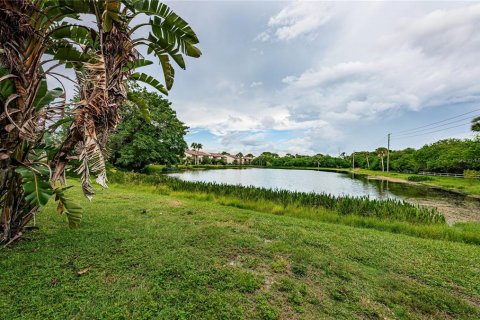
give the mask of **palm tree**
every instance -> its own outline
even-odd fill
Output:
[[[242,160],[243,156],[243,154],[244,153],[240,152],[236,154],[236,158],[238,159],[237,163],[238,161],[241,166],[243,163],[243,158]]]
[[[471,130],[476,132],[480,132],[480,116],[479,116],[472,119],[471,126]]]
[[[365,152],[365,155],[367,164],[367,168],[370,169],[369,158],[369,152],[367,152],[369,151]]]
[[[198,151],[202,149],[203,148],[202,144],[193,142],[191,145],[191,147],[194,151]],[[194,157],[195,161],[195,165],[198,165],[199,163],[198,154],[195,154]]]
[[[59,201],[58,211],[66,213],[71,225],[77,224],[82,216],[79,207],[67,199],[57,181],[63,182],[65,166],[72,157],[81,161],[77,171],[81,176],[83,193],[90,198],[95,194],[89,178],[90,171],[97,174],[97,182],[106,187],[106,172],[104,162],[105,145],[109,134],[117,125],[120,120],[118,111],[125,102],[136,104],[148,120],[148,111],[140,96],[127,96],[126,83],[128,79],[147,83],[165,94],[173,86],[174,71],[169,59],[174,60],[181,68],[185,68],[183,56],[199,57],[201,53],[195,46],[198,42],[196,35],[187,23],[158,0],[112,0],[106,1],[72,0],[0,0],[0,134],[2,138],[0,146],[0,242],[7,242],[19,236],[22,229],[53,193]],[[45,75],[50,75],[61,83],[60,77],[76,82],[79,99],[69,115],[64,108],[65,104],[65,91],[58,88],[48,91]],[[66,120],[71,122],[67,136],[57,152],[45,152],[45,135]],[[139,46],[145,46],[148,54],[156,57],[163,69],[165,86],[156,79],[143,73],[137,73],[134,69],[154,63],[141,57],[138,51]],[[61,65],[73,69],[76,75],[76,81],[55,70]],[[136,30],[147,26],[151,29],[147,38],[135,38]],[[132,20],[140,15],[147,15],[150,21],[131,27]],[[96,23],[93,27],[86,19],[79,20],[80,14],[85,17],[93,17]],[[44,54],[49,54],[51,58],[44,58]]]
[[[376,151],[377,155],[381,158],[382,172],[384,171],[384,157],[386,156],[388,149],[384,147],[380,147],[376,149]]]

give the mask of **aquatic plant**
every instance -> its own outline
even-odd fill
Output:
[[[213,194],[217,196],[232,196],[245,201],[258,201],[265,200],[273,202],[286,208],[290,206],[300,206],[310,208],[324,208],[345,216],[352,215],[363,217],[374,217],[384,219],[414,223],[431,224],[445,224],[445,217],[436,210],[423,207],[402,200],[392,199],[373,199],[368,197],[342,196],[336,196],[331,194],[298,192],[279,189],[271,189],[249,186],[231,185],[207,182],[191,182],[164,175],[146,175],[118,172],[110,174],[111,182],[126,183],[143,183],[166,186],[173,191],[178,191]]]

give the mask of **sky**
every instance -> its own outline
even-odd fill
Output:
[[[468,124],[470,117],[479,114],[475,112],[415,131],[410,130],[480,109],[480,66],[478,62],[480,45],[480,4],[469,2],[288,2],[176,1],[167,2],[174,11],[189,22],[199,37],[202,56],[198,59],[187,59],[187,70],[176,70],[175,84],[169,96],[180,119],[190,127],[186,141],[202,143],[204,150],[238,152],[259,154],[264,151],[298,154],[328,153],[334,155],[375,148],[387,144],[386,134],[391,132],[391,149],[420,146],[443,138],[472,136]],[[152,67],[151,73],[161,72]]]
[[[202,55],[199,59],[186,58],[187,70],[176,68],[174,85],[168,97],[179,118],[190,128],[186,141],[201,143],[205,151],[259,154],[264,151],[298,154],[338,154],[373,149],[387,144],[387,134],[391,133],[391,149],[418,147],[445,138],[468,138],[473,136],[469,129],[469,120],[480,112],[480,2],[348,2],[263,1],[169,1],[168,5],[191,25],[199,38]],[[160,66],[151,65],[139,70],[162,79]]]

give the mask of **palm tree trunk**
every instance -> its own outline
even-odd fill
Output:
[[[382,172],[384,172],[384,159],[382,155],[381,160],[382,168]]]
[[[38,211],[38,207],[31,205],[25,201],[21,177],[18,173],[15,172],[15,167],[11,165],[0,168],[0,243],[8,243],[20,236],[24,227]]]

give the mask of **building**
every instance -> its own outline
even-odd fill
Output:
[[[210,158],[213,164],[217,164],[221,163],[228,164],[249,165],[252,163],[253,157],[241,157],[228,154],[213,153],[194,150],[185,150],[185,157],[188,162],[197,165],[203,163],[205,158]]]
[[[192,160],[190,162],[197,165],[202,163],[204,159],[204,157],[209,158],[211,159],[212,157],[210,153],[206,152],[199,151],[193,150],[187,150],[186,149],[185,154],[186,159]]]
[[[252,163],[253,159],[253,157],[241,157],[240,160],[240,164],[245,165],[250,165]]]

